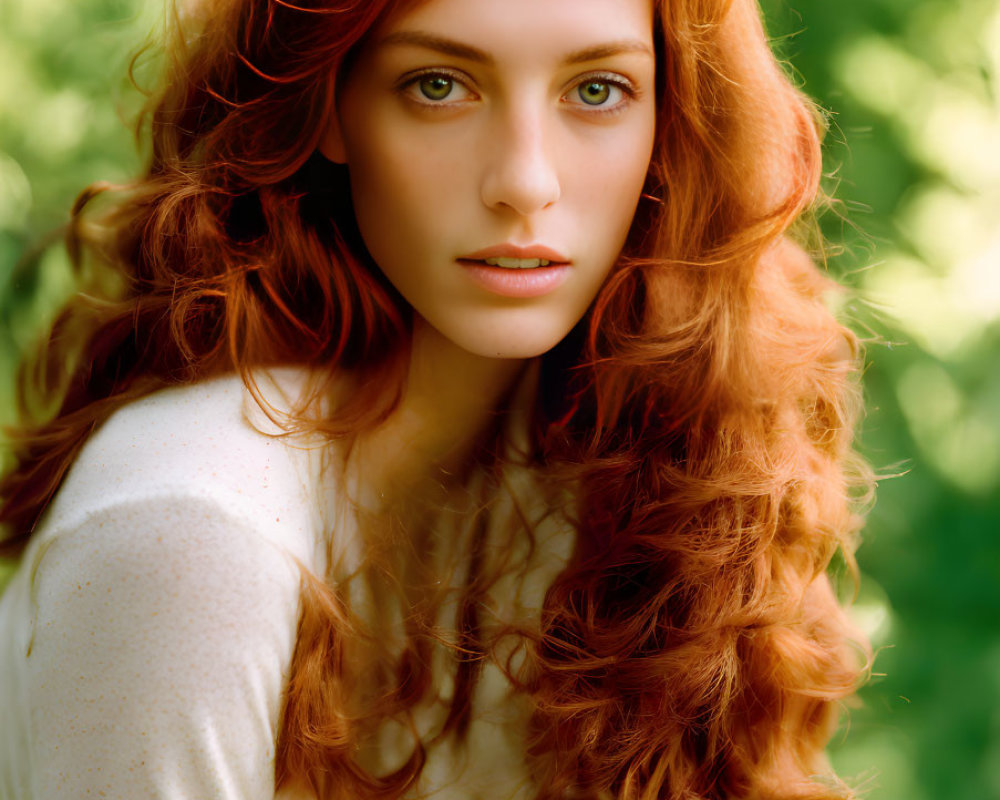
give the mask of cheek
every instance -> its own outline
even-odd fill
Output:
[[[648,170],[653,147],[655,119],[651,106],[628,121],[626,125],[588,132],[574,138],[563,162],[564,173],[578,193],[608,208],[630,196],[638,196]]]
[[[419,176],[413,174],[415,166],[404,158],[390,158],[392,153],[376,146],[361,152],[355,150],[356,157],[352,160],[349,167],[355,212],[359,228],[373,258],[384,268],[395,250],[411,246],[412,233],[420,230],[420,220],[414,219],[414,209],[419,207],[415,194]]]
[[[396,128],[391,121],[382,121],[366,129],[381,134],[362,138],[352,144],[350,170],[352,193],[359,226],[372,255],[384,269],[392,269],[391,261],[398,260],[399,254],[412,255],[441,240],[442,235],[460,221],[467,188],[457,185],[468,173],[467,165],[459,163],[452,154],[464,152],[456,147],[441,147],[440,132],[435,143],[422,141],[420,136],[387,136]]]
[[[567,196],[576,198],[575,211],[587,222],[593,242],[605,256],[615,257],[625,241],[648,170],[652,147],[652,137],[646,129],[639,129],[626,135],[610,136],[598,145],[592,145],[575,154],[575,169],[566,171],[568,177]]]

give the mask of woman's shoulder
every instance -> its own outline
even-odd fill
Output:
[[[294,646],[299,607],[300,565],[321,572],[323,522],[316,516],[319,448],[302,439],[278,438],[254,417],[256,404],[237,376],[226,377],[157,392],[120,408],[89,438],[33,537],[19,571],[0,600],[0,671],[9,678],[0,690],[0,705],[18,716],[12,730],[0,732],[0,795],[4,795],[4,774],[30,796],[60,796],[67,788],[124,797],[272,798],[274,745],[285,676]],[[260,387],[277,411],[300,377],[288,372]]]
[[[320,442],[282,434],[267,414],[289,411],[308,377],[305,371],[286,369],[258,376],[258,390],[268,409],[266,413],[238,375],[227,375],[201,382],[163,389],[121,407],[86,442],[42,522],[41,539],[78,527],[94,517],[121,517],[127,510],[153,506],[174,519],[174,525],[190,525],[192,515],[214,515],[235,521],[282,547],[306,564],[313,565],[328,518],[324,511],[324,450]]]

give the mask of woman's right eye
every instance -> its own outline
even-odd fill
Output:
[[[445,100],[455,87],[455,82],[451,79],[444,76],[435,76],[421,79],[417,84],[420,91],[427,99],[434,101]]]
[[[428,72],[411,77],[403,82],[401,86],[402,93],[410,99],[420,104],[430,106],[449,106],[475,99],[474,93],[457,77],[448,73],[436,72]]]

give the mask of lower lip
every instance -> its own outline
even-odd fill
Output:
[[[465,269],[467,274],[479,285],[497,295],[515,298],[530,298],[544,295],[554,290],[568,278],[571,267],[567,264],[521,269],[515,269],[489,266],[478,261],[458,261]]]

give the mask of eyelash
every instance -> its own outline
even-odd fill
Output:
[[[434,68],[406,75],[398,82],[396,90],[415,104],[432,111],[450,110],[466,100],[450,101],[446,99],[435,101],[423,95],[417,96],[419,83],[429,78],[444,78],[464,88],[466,92],[475,97],[475,92],[468,87],[468,79],[464,74],[446,69]],[[590,105],[582,101],[570,104],[584,109],[584,113],[591,115],[610,115],[620,113],[633,101],[639,97],[639,91],[632,82],[617,73],[595,72],[583,76],[576,81],[569,90],[562,95],[561,100],[590,83],[604,84],[623,93],[622,99],[610,106],[598,105]]]

